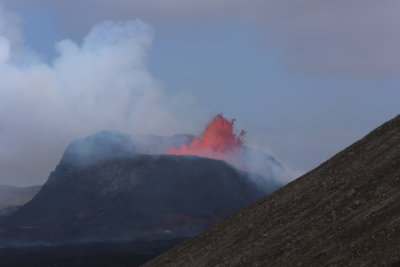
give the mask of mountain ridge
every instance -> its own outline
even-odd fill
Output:
[[[390,265],[400,260],[400,192],[400,115],[379,127],[352,145],[337,154],[311,171],[228,219],[149,262],[144,266],[244,266],[310,266],[333,265],[359,266],[372,265]]]
[[[239,171],[223,161],[188,156],[156,155],[138,155],[128,158],[101,161],[86,167],[80,166],[59,165],[34,199],[9,216],[0,219],[0,240],[4,247],[8,244],[48,242],[77,242],[83,240],[102,240],[127,238],[138,239],[171,238],[193,236],[226,217],[246,207],[266,194],[251,181],[244,172]]]

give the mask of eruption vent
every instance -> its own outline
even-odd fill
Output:
[[[236,166],[240,165],[240,152],[243,145],[243,140],[245,135],[245,131],[241,130],[238,136],[234,132],[234,127],[235,119],[229,120],[219,113],[207,126],[201,137],[192,141],[189,145],[183,144],[180,148],[170,147],[167,151],[168,154],[181,155],[192,155],[220,160],[224,160]]]

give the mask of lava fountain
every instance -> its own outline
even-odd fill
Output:
[[[207,126],[200,138],[193,140],[189,145],[183,144],[180,148],[172,147],[167,149],[167,154],[182,155],[191,155],[215,159],[223,160],[240,168],[241,163],[240,158],[240,153],[244,143],[244,139],[246,132],[242,129],[238,135],[234,133],[234,127],[235,119],[229,120],[221,114],[217,114],[214,118]]]

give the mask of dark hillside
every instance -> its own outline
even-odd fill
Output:
[[[310,172],[253,205],[249,208],[228,219],[150,262],[145,266],[319,266],[323,265],[346,266],[389,266],[400,260],[400,115],[378,128],[362,139]]]
[[[99,161],[89,166],[59,165],[34,199],[9,216],[0,218],[0,246],[48,243],[125,239],[150,239],[183,237],[192,236],[206,229],[230,215],[247,207],[265,195],[248,177],[246,173],[237,170],[225,162],[197,157],[163,155],[159,156],[147,155],[138,155],[127,158]]]

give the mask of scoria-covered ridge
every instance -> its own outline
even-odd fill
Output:
[[[400,115],[381,126],[356,143],[336,155],[315,169],[243,211],[148,263],[146,266],[328,266],[389,266],[400,261]]]

